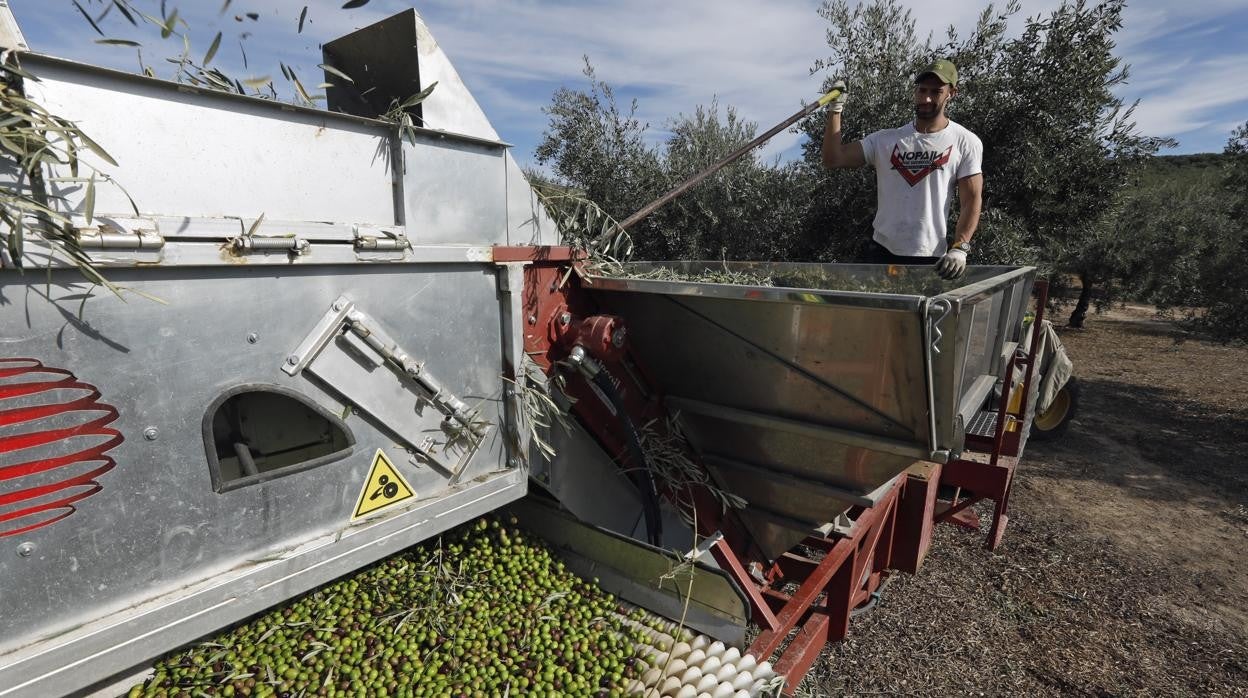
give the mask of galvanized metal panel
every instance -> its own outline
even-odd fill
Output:
[[[403,183],[406,230],[413,243],[420,244],[461,243],[488,244],[508,244],[506,161],[501,148],[465,143],[421,134],[414,145],[405,141],[403,145],[405,172]]]
[[[349,293],[447,385],[471,403],[480,400],[483,415],[495,425],[502,423],[502,342],[496,277],[491,265],[431,264],[420,267],[334,267],[281,269],[240,266],[193,269],[113,270],[112,282],[163,299],[166,306],[131,295],[127,303],[105,291],[82,303],[87,286],[75,271],[53,271],[49,299],[42,277],[17,285],[15,272],[0,289],[0,357],[29,357],[73,372],[78,379],[99,389],[100,401],[116,408],[120,416],[112,425],[125,439],[108,453],[118,465],[96,479],[103,489],[77,504],[71,516],[44,528],[0,540],[6,551],[30,543],[30,555],[0,554],[0,686],[13,686],[33,676],[131,639],[149,655],[125,655],[131,663],[261,608],[248,598],[257,587],[240,572],[269,557],[289,558],[305,545],[324,546],[325,560],[338,560],[336,537],[359,529],[348,523],[375,451],[381,448],[417,491],[414,504],[396,506],[396,514],[411,511],[414,523],[431,517],[445,496],[475,502],[471,492],[505,476],[509,498],[524,493],[524,478],[510,476],[506,443],[496,428],[466,467],[459,486],[449,486],[446,472],[422,465],[389,431],[308,378],[287,376],[280,367],[336,296]],[[296,392],[332,414],[344,416],[357,444],[349,458],[223,493],[214,492],[200,432],[207,408],[219,395],[240,385],[272,385]],[[302,563],[293,563],[259,598],[270,604],[328,578],[319,572],[278,584]],[[406,544],[468,517],[466,509],[427,527],[405,528]],[[82,627],[93,627],[90,644],[49,652],[76,637]],[[201,597],[185,591],[212,579],[213,596]],[[89,659],[120,671],[117,655]],[[333,575],[348,571],[356,559],[332,563]],[[341,553],[359,547],[358,538],[342,543]],[[151,630],[160,643],[136,639]],[[109,617],[112,630],[91,625]],[[239,613],[219,610],[241,602]],[[91,681],[100,673],[75,675]]]
[[[412,8],[399,13],[327,43],[323,50],[326,63],[343,71],[354,79],[354,84],[346,85],[328,72],[325,79],[336,85],[327,92],[329,108],[359,115],[374,116],[384,113],[396,102],[400,102],[432,86],[434,90],[425,100],[411,109],[418,122],[430,129],[455,133],[493,141],[499,140],[497,133],[420,15]]]
[[[83,157],[123,186],[133,198],[141,214],[195,217],[261,216],[274,220],[339,221],[385,225],[396,223],[389,146],[390,130],[384,124],[308,110],[282,109],[282,105],[206,91],[30,55],[22,64],[42,79],[25,84],[30,97],[53,113],[74,121],[119,162],[116,168],[85,152]],[[122,189],[97,183],[96,210],[101,214],[134,214]],[[83,185],[61,185],[57,190],[74,210],[82,210]]]
[[[560,243],[560,236],[554,222],[541,204],[534,190],[530,185],[523,171],[509,150],[506,156],[508,244],[515,245],[556,245]]]
[[[434,93],[422,106],[424,125],[428,128],[453,132],[490,140],[498,140],[498,135],[447,56],[419,14],[412,10],[411,15],[416,27],[416,48],[419,60],[422,89],[437,82]]]
[[[119,188],[97,181],[94,222],[79,221],[93,256],[126,299],[87,285],[32,234],[25,257],[32,267],[52,266],[49,279],[0,274],[0,359],[29,357],[44,364],[49,386],[20,405],[38,414],[48,399],[55,414],[0,428],[0,440],[35,429],[60,438],[39,446],[44,461],[70,458],[73,477],[94,477],[67,491],[90,496],[53,510],[66,518],[22,532],[6,521],[0,547],[18,553],[0,556],[0,696],[63,694],[292,596],[524,494],[523,439],[508,441],[496,427],[469,460],[432,468],[418,456],[427,423],[396,411],[413,397],[373,364],[366,381],[351,373],[351,348],[333,345],[292,376],[280,369],[335,297],[347,294],[446,386],[497,425],[504,421],[502,376],[516,364],[520,320],[503,311],[489,245],[511,239],[510,211],[531,197],[513,161],[417,16],[422,65],[418,74],[442,82],[427,110],[429,125],[401,146],[393,124],[160,81],[41,56],[24,56],[24,66],[43,79],[26,83],[32,99],[77,123],[121,163],[115,167],[86,152],[84,159],[127,189],[139,211]],[[216,403],[240,387],[295,394],[352,435],[313,465],[230,487],[215,487],[202,431]],[[349,522],[374,455],[380,449],[403,475],[417,496],[364,521]],[[0,494],[25,494],[54,477],[47,470],[5,478]],[[86,191],[81,183],[54,182],[54,193],[81,219]],[[415,246],[355,244],[382,231],[405,236]],[[0,360],[6,379],[36,363]],[[0,448],[0,469],[31,457]],[[31,516],[19,508],[38,498],[0,505],[0,514]],[[446,466],[463,467],[456,484]]]
[[[923,402],[912,397],[923,393],[921,326],[913,313],[815,303],[770,303],[691,296],[678,297],[663,293],[660,285],[656,293],[612,293],[609,286],[599,296],[612,312],[633,320],[629,325],[629,340],[661,376],[660,383],[665,394],[787,417],[888,438],[908,438],[925,432]]]
[[[446,429],[444,415],[426,401],[427,393],[421,390],[411,381],[397,375],[394,369],[378,359],[369,347],[363,346],[351,333],[336,335],[313,359],[306,370],[361,412],[366,413],[392,433],[412,452],[420,452],[422,461],[453,475],[458,475],[461,465],[474,454],[469,443],[459,447]]]
[[[22,32],[6,0],[0,0],[0,48],[22,51],[28,51],[29,49]]]

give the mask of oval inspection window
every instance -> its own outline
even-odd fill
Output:
[[[203,428],[206,453],[214,491],[223,492],[259,483],[342,459],[352,452],[356,440],[342,420],[297,392],[276,386],[252,386],[236,387],[217,398],[206,412]]]

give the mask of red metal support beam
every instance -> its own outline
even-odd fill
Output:
[[[910,573],[916,573],[921,566],[930,545],[935,521],[937,497],[942,467],[939,463],[918,462],[908,470],[898,506],[893,555],[890,564],[891,568]]]
[[[835,640],[843,639],[846,633],[855,592],[863,583],[868,564],[885,566],[890,553],[896,507],[902,484],[900,477],[875,506],[861,510],[851,535],[835,539],[806,539],[810,543],[819,543],[828,549],[827,554],[801,582],[797,591],[791,596],[777,615],[777,627],[764,629],[749,648],[750,653],[760,657],[770,657],[799,623],[808,622],[822,611],[826,613],[829,623],[826,637],[821,631],[806,635],[808,639],[823,637]],[[784,653],[796,652],[799,659],[809,648],[791,645]],[[802,675],[809,666],[808,662],[801,669]],[[793,666],[801,665],[802,661],[794,660]]]
[[[792,696],[803,678],[830,639],[831,619],[826,611],[814,610],[784,654],[775,664],[774,670],[785,677],[785,695]]]
[[[758,656],[771,656],[806,612],[838,573],[845,571],[852,573],[852,566],[848,567],[844,564],[854,552],[852,543],[835,547],[819,564],[812,574],[804,580],[777,617],[777,627],[763,631],[751,646],[750,652]]]
[[[815,571],[819,561],[790,552],[785,552],[776,562],[785,578],[805,578]]]
[[[751,607],[752,617],[765,631],[773,631],[780,626],[780,622],[757,584],[745,569],[736,555],[723,538],[719,538],[713,545],[711,551],[720,567],[724,569],[735,579],[746,594]]]
[[[943,467],[940,484],[959,487],[968,493],[968,499],[942,509],[938,507],[935,521],[950,521],[968,528],[978,528],[978,519],[968,507],[986,499],[994,502],[994,512],[985,545],[989,550],[996,550],[1001,543],[1008,520],[1008,503],[1013,481],[1013,475],[1019,459],[1013,456],[999,455],[995,464],[961,459],[952,460]]]

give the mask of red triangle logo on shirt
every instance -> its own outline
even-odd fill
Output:
[[[941,153],[934,151],[919,151],[903,154],[895,144],[890,160],[892,169],[896,170],[909,185],[913,187],[933,171],[940,169],[950,161],[953,145]]]

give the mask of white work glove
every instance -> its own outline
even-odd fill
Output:
[[[833,99],[828,102],[830,111],[834,113],[841,113],[847,100],[848,94],[846,90],[846,83],[842,80],[838,80],[832,84],[829,93],[835,90],[840,93]]]
[[[967,252],[961,249],[954,248],[950,248],[941,258],[935,266],[936,273],[946,280],[953,280],[962,276],[965,272],[967,264]]]

